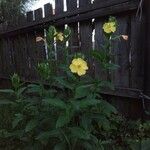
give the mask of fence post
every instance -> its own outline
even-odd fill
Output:
[[[145,13],[146,17],[146,22],[145,26],[146,30],[146,39],[145,46],[146,44],[145,55],[145,87],[144,85],[145,89],[144,89],[146,94],[150,96],[150,2],[149,0],[145,0],[144,8],[142,9],[144,9],[146,14]]]
[[[144,6],[143,10],[145,11],[144,14],[145,12],[146,21],[145,26],[145,30],[146,42],[142,41],[145,43],[145,69],[144,67],[145,71],[144,87],[144,93],[149,96],[150,96],[150,2],[149,0],[145,0],[144,2]],[[146,99],[145,104],[147,111],[149,111],[150,113],[150,102],[148,99],[147,101]],[[146,119],[150,119],[150,116],[146,116],[149,117]]]

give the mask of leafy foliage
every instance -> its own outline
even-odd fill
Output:
[[[0,134],[0,139],[10,141],[16,142],[18,147],[14,149],[37,149],[44,150],[48,149],[61,150],[73,150],[77,149],[90,150],[92,149],[97,150],[104,150],[108,145],[116,150],[120,147],[130,148],[128,138],[139,140],[142,138],[148,138],[150,130],[149,123],[142,124],[140,121],[139,124],[128,122],[120,116],[115,108],[111,104],[104,100],[100,94],[100,90],[105,87],[109,87],[113,89],[111,82],[107,81],[103,81],[100,79],[94,79],[88,75],[88,74],[80,77],[76,75],[69,70],[69,65],[72,59],[80,57],[85,58],[87,57],[82,54],[76,54],[73,56],[69,54],[69,49],[66,43],[69,39],[71,32],[70,28],[65,29],[63,34],[59,34],[55,27],[51,26],[47,32],[46,38],[48,50],[48,58],[38,65],[37,70],[41,78],[40,84],[22,84],[18,75],[16,73],[12,78],[12,83],[13,89],[0,90],[4,95],[11,95],[5,100],[0,100],[0,106],[8,105],[10,108],[11,124],[9,128],[1,127]],[[110,71],[117,67],[111,62],[111,42],[113,34],[110,34],[106,36],[106,42],[103,47],[105,47],[105,54],[95,50],[92,55],[95,60],[101,65],[102,64],[103,69]],[[63,49],[61,48],[64,52],[64,59],[58,61],[57,59],[53,45],[58,43],[57,35],[61,35]],[[48,83],[45,86],[43,82]]]
[[[28,4],[37,0],[1,0],[0,3],[0,23],[3,22],[8,22],[6,23],[11,22],[12,24],[12,22],[14,23],[20,19],[18,18],[22,16],[23,17],[24,17],[24,13],[26,9],[27,5],[28,2]]]

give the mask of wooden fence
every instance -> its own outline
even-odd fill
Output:
[[[150,72],[149,68],[150,64],[150,15],[150,4],[149,0],[145,0],[141,6],[141,0],[96,0],[91,2],[91,0],[66,0],[67,7],[67,11],[64,11],[64,0],[55,0],[55,11],[51,4],[44,5],[44,10],[40,8],[34,11],[27,12],[26,18],[20,19],[18,26],[8,27],[1,25],[0,38],[0,84],[4,86],[6,84],[6,80],[9,79],[10,75],[16,72],[21,76],[23,80],[34,81],[38,79],[35,68],[38,63],[46,57],[45,43],[41,42],[36,43],[36,37],[40,36],[44,36],[45,30],[51,25],[55,25],[59,30],[63,30],[64,26],[67,25],[71,28],[73,34],[69,43],[71,52],[76,52],[81,51],[88,56],[94,44],[95,49],[100,49],[100,46],[103,42],[103,36],[102,25],[108,18],[108,16],[112,15],[116,17],[119,25],[117,33],[120,34],[125,34],[129,36],[129,41],[123,41],[115,42],[113,50],[115,55],[115,63],[121,67],[109,76],[103,73],[98,65],[96,63],[93,71],[94,75],[98,77],[99,76],[105,79],[108,78],[114,83],[116,90],[112,91],[105,90],[101,93],[105,94],[106,98],[111,94],[111,101],[117,105],[119,110],[123,112],[127,116],[138,116],[142,115],[142,108],[145,104],[147,110],[149,108],[147,100],[141,101],[142,92],[148,95],[150,94]],[[62,54],[57,54],[60,59]]]

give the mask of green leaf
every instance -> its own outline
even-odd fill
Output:
[[[15,114],[15,118],[12,123],[12,125],[13,129],[17,127],[18,125],[24,118],[22,114]]]
[[[117,111],[115,107],[106,101],[104,100],[100,100],[101,105],[100,106],[104,113],[108,115],[108,116],[112,113],[117,113]]]
[[[66,88],[73,90],[73,86],[68,82],[63,79],[64,78],[58,77],[53,78],[61,85],[65,87]]]
[[[6,138],[10,136],[10,133],[5,129],[1,129],[0,132],[0,138],[3,138],[1,139]]]
[[[62,142],[61,143],[57,143],[57,145],[55,145],[54,150],[66,150],[67,148],[66,144]]]
[[[52,106],[62,109],[66,109],[67,105],[60,99],[56,98],[53,99],[50,98],[42,100],[46,103],[47,103]]]
[[[50,97],[54,97],[57,92],[57,90],[53,89],[47,89],[49,90],[44,90],[45,97],[48,97],[46,98]]]
[[[82,127],[86,130],[90,130],[91,126],[92,119],[88,116],[89,115],[84,114],[81,119],[81,123]]]
[[[150,139],[145,139],[147,140],[142,140],[142,144],[141,142],[142,146],[142,150],[150,150]]]
[[[83,147],[87,150],[93,150],[93,146],[94,147],[90,142],[84,141],[83,141],[81,145],[83,146],[81,147]]]
[[[99,85],[101,87],[110,88],[111,90],[115,90],[114,86],[111,82],[107,81],[101,81]]]
[[[56,123],[56,128],[61,128],[62,127],[68,123],[69,123],[69,119],[68,118],[65,114],[61,114],[58,119]]]
[[[0,106],[3,105],[1,106],[5,105],[9,105],[14,104],[14,102],[7,100],[0,100]]]
[[[24,88],[20,88],[17,93],[17,94],[19,97],[22,93],[23,95],[23,91],[24,93],[27,88],[28,87],[26,87],[22,87]]]
[[[73,136],[79,139],[89,140],[90,138],[90,134],[86,131],[79,127],[74,127],[70,128],[70,130]]]
[[[118,65],[111,63],[106,63],[105,65],[104,63],[104,68],[110,70],[115,70],[119,68],[119,65]]]
[[[68,26],[64,31],[64,36],[66,40],[68,40],[71,34],[71,30]]]
[[[72,117],[72,116],[71,112],[66,112],[68,111],[65,112],[61,114],[60,115],[56,123],[56,128],[60,128],[64,126],[69,123]]]
[[[12,137],[19,138],[23,137],[24,133],[24,130],[14,130],[13,132],[9,133],[8,137]]]
[[[82,99],[84,100],[76,101],[71,101],[71,102],[73,106],[76,110],[82,109],[92,106],[94,106],[101,103],[100,100],[94,99]]]
[[[42,88],[38,85],[34,84],[30,84],[29,86],[28,84],[28,90],[25,92],[30,93],[39,93],[41,89]]]
[[[34,119],[33,119],[29,121],[26,126],[25,131],[25,132],[29,132],[33,130],[38,124],[38,121]]]
[[[131,140],[130,139],[126,142],[128,142],[129,146],[131,149],[132,150],[144,150],[142,149],[141,148],[141,141]]]
[[[0,89],[0,93],[13,94],[15,93],[14,90],[10,89],[2,89],[1,91]]]
[[[98,121],[99,126],[101,126],[105,131],[109,131],[110,129],[110,124],[109,120],[105,117],[104,118],[100,120],[100,117],[99,119],[99,123]]]
[[[91,90],[91,88],[93,85],[94,84],[90,84],[88,85],[83,85],[76,88],[75,93],[75,97],[76,99],[80,98],[85,97],[90,94]]]
[[[109,57],[110,57],[107,51],[103,50],[96,50],[91,52],[93,57],[101,64],[103,63],[104,64],[108,62],[109,62]],[[103,69],[104,69],[104,68],[103,67]]]
[[[54,137],[58,138],[60,134],[58,130],[51,130],[53,131],[48,131],[40,133],[36,138],[36,140],[41,141],[39,142],[47,144],[50,138],[56,138]]]
[[[54,35],[56,32],[56,28],[54,26],[50,26],[46,34],[47,36],[46,35],[46,39],[49,45],[50,44],[51,44],[54,39]]]

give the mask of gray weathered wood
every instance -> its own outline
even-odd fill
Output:
[[[131,19],[131,37],[130,41],[131,59],[131,72],[130,85],[132,88],[143,89],[144,77],[144,49],[145,44],[141,42],[144,41],[145,35],[143,35],[145,28],[143,25],[144,25],[144,18],[140,22],[139,18],[135,18],[134,14]]]
[[[120,0],[116,0],[115,3],[116,1],[115,5],[111,3],[107,3],[107,8],[106,6],[104,7],[105,2],[103,5],[97,5],[93,7],[88,8],[78,9],[76,11],[70,12],[61,13],[61,14],[53,16],[52,18],[47,18],[40,20],[42,21],[28,23],[28,25],[26,25],[8,30],[6,31],[1,32],[0,36],[5,35],[10,36],[16,34],[18,33],[16,32],[28,32],[34,29],[41,28],[41,26],[49,26],[50,21],[51,22],[55,25],[63,25],[69,23],[74,23],[74,22],[86,20],[94,18],[101,17],[109,15],[113,15],[115,14],[124,12],[128,11],[133,11],[137,9],[139,3],[138,0],[134,1],[124,2],[125,3],[120,3]],[[117,4],[118,3],[120,4]],[[79,14],[81,15],[78,15]]]
[[[36,50],[35,52],[36,48],[36,44],[35,31],[33,31],[35,30],[31,31],[26,34],[27,42],[27,48],[28,58],[29,70],[30,74],[28,75],[28,79],[31,80],[31,79],[35,80],[37,77],[36,67],[38,62],[37,63]],[[33,15],[33,11],[32,11],[28,13],[27,16],[27,21],[30,22],[28,23],[33,22],[33,17],[34,19]]]
[[[64,45],[62,44],[66,44],[59,41],[57,41],[56,44],[57,58],[59,64],[63,63],[64,57],[64,53],[62,48],[60,48]],[[64,12],[64,0],[59,1],[61,0],[55,0],[55,15],[58,15]],[[63,32],[64,30],[64,24],[60,26],[58,26],[56,27],[58,32]]]
[[[80,48],[82,53],[84,54],[86,59],[88,58],[88,62],[89,70],[90,74],[93,74],[94,70],[93,72],[93,61],[91,56],[90,55],[92,48],[92,33],[93,29],[92,24],[92,20],[87,20],[89,21],[80,22],[79,30],[80,32],[80,36],[81,48]],[[80,0],[79,3],[79,7],[82,8],[86,7],[90,5],[91,5],[91,1],[89,0]]]
[[[95,19],[95,40],[94,38],[95,42],[94,40],[95,44],[95,50],[98,51],[102,51],[102,50],[101,48],[104,43],[104,36],[103,29],[103,25],[105,21],[103,18],[99,18]],[[102,68],[101,64],[96,61],[94,62],[95,68],[95,77],[101,80],[107,80],[107,76],[108,76],[106,71]],[[95,0],[94,3],[95,5],[104,2],[102,1],[100,2],[99,0]]]
[[[69,46],[70,50],[72,53],[77,52],[79,52],[79,39],[78,26],[78,22],[75,23],[69,24],[68,24],[71,30],[71,37],[69,42]],[[67,0],[67,11],[73,11],[77,9],[77,0]]]
[[[129,87],[129,77],[130,73],[129,56],[129,41],[126,41],[121,38],[121,39],[114,43],[113,53],[114,55],[115,64],[119,65],[119,67],[115,72],[114,74],[112,71],[112,75],[114,75],[114,79],[112,76],[112,80],[115,85],[120,87]],[[130,21],[128,16],[121,16],[117,18],[118,24],[117,35],[128,35],[129,33],[129,25]]]
[[[48,3],[44,5],[44,10],[45,18],[49,18],[53,16],[53,9],[51,4],[49,3]]]
[[[46,57],[45,45],[44,41],[38,41],[40,42],[36,42],[36,51],[35,49],[37,56],[37,62],[39,63],[43,61]],[[40,8],[34,11],[36,12],[34,13],[35,15],[35,21],[41,20],[43,17],[43,13],[42,8]],[[44,37],[44,29],[42,28],[40,29],[35,31],[36,35],[34,36],[39,37],[45,38]]]

